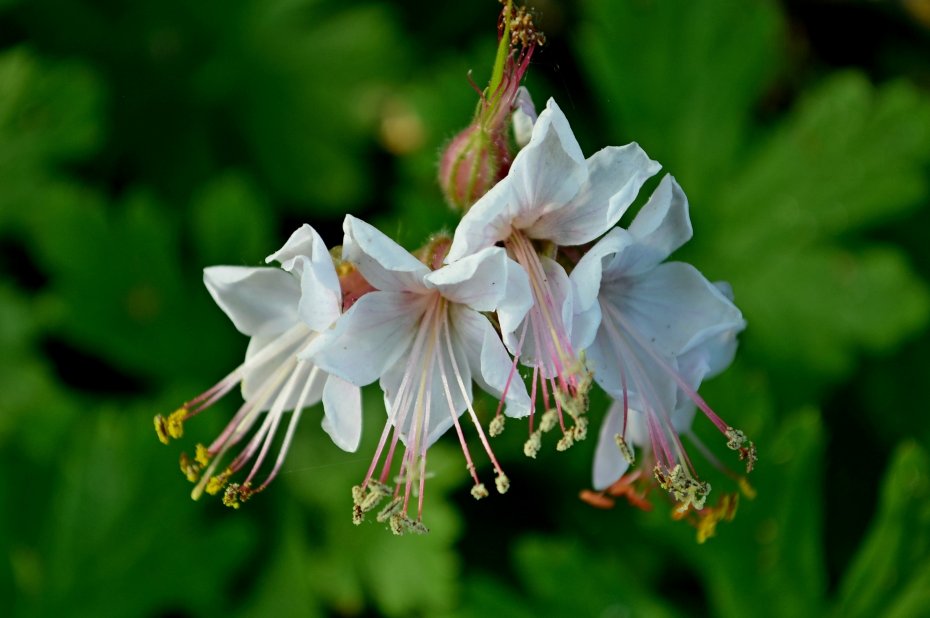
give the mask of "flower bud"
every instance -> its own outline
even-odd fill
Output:
[[[439,167],[439,182],[447,201],[454,209],[465,211],[482,196],[508,172],[511,157],[504,140],[495,138],[488,130],[479,124],[473,124],[458,134],[444,150]]]

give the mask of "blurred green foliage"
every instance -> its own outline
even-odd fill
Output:
[[[407,615],[480,616],[924,616],[930,606],[930,422],[922,395],[928,378],[930,139],[930,33],[919,12],[862,1],[826,6],[739,0],[538,2],[550,43],[535,57],[528,82],[539,106],[549,95],[558,98],[588,152],[635,139],[680,180],[690,198],[696,239],[681,252],[711,278],[730,281],[749,323],[735,366],[702,391],[720,413],[756,439],[761,459],[752,480],[758,493],[704,545],[660,500],[649,514],[624,505],[598,512],[575,498],[589,482],[592,441],[529,463],[520,453],[521,428],[514,422],[495,447],[514,485],[509,495],[474,504],[455,444],[439,444],[431,455],[426,537],[395,538],[377,524],[351,525],[349,489],[364,473],[384,415],[378,393],[366,392],[366,431],[359,453],[346,456],[328,442],[309,412],[278,482],[238,512],[211,501],[191,502],[174,457],[153,438],[150,418],[201,391],[236,365],[245,344],[202,289],[200,269],[215,263],[258,265],[299,222],[311,222],[334,245],[345,212],[368,218],[412,249],[456,218],[443,206],[434,178],[438,149],[468,120],[476,100],[466,73],[482,84],[493,57],[497,3],[355,2],[328,0],[165,2],[0,1],[0,550],[0,593],[9,616]],[[195,440],[214,436],[236,404],[231,400],[188,425]],[[843,22],[867,38],[842,39]],[[698,433],[716,447],[712,430],[699,424]],[[606,403],[596,396],[591,411],[596,419]]]

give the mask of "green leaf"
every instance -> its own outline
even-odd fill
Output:
[[[272,238],[271,224],[272,212],[267,201],[246,177],[232,172],[214,179],[194,196],[192,206],[192,224],[198,256],[203,264],[256,265],[264,262],[264,257],[271,253],[276,245]]]
[[[398,537],[371,515],[359,526],[352,525],[351,487],[361,483],[385,418],[381,393],[371,390],[365,392],[366,411],[374,429],[365,433],[357,456],[347,459],[320,429],[316,420],[321,417],[318,410],[308,410],[289,456],[286,473],[281,473],[296,496],[313,511],[310,517],[315,522],[313,557],[307,565],[314,591],[340,613],[349,614],[361,612],[366,596],[378,610],[389,616],[404,616],[416,613],[431,614],[450,609],[458,598],[458,559],[452,547],[458,535],[459,521],[446,496],[452,484],[463,482],[465,472],[461,454],[441,443],[429,447],[428,470],[436,475],[427,480],[423,520],[430,529],[429,534]],[[411,514],[416,514],[416,498],[411,498]]]
[[[714,209],[696,210],[696,250],[704,250],[708,263],[726,265],[740,305],[759,338],[748,342],[759,345],[769,357],[802,364],[823,376],[837,377],[849,371],[858,348],[886,350],[924,325],[930,313],[930,296],[924,283],[914,275],[906,259],[894,248],[852,250],[838,247],[838,235],[886,220],[914,207],[928,187],[921,167],[930,161],[930,103],[902,83],[875,90],[856,74],[847,74],[831,79],[810,96],[722,191]]]
[[[878,615],[891,606],[899,616],[914,616],[926,611],[927,603],[920,604],[920,599],[928,599],[926,583],[930,577],[930,461],[925,450],[915,443],[906,443],[898,448],[890,464],[883,483],[879,510],[867,536],[842,581],[835,610],[835,616],[853,617]]]
[[[243,616],[289,616],[311,618],[324,615],[311,583],[312,563],[315,559],[308,547],[307,535],[300,510],[295,506],[290,496],[285,496],[283,500],[274,501],[273,508],[283,510],[275,515],[278,532],[277,542],[269,556],[263,557],[258,577],[257,591],[242,613]]]
[[[309,203],[318,213],[322,208],[340,214],[346,206],[368,197],[372,188],[370,167],[359,163],[367,140],[370,144],[387,84],[405,66],[405,45],[396,28],[390,9],[375,5],[323,7],[291,2],[257,3],[258,10],[246,22],[249,31],[241,49],[231,50],[248,70],[242,73],[233,87],[241,103],[236,111],[258,163],[274,190],[292,200]]]
[[[591,146],[596,149],[609,144],[634,140],[675,174],[693,201],[711,200],[745,144],[754,104],[778,67],[778,40],[782,27],[774,2],[760,1],[720,0],[651,2],[637,1],[587,0],[583,5],[581,33],[577,38],[583,60],[580,67],[587,70],[613,138]]]
[[[642,615],[666,617],[679,615],[671,607],[648,592],[648,583],[638,576],[634,568],[619,556],[598,552],[566,539],[548,539],[528,537],[520,540],[514,551],[515,566],[527,591],[527,604],[534,608],[534,615]]]
[[[760,616],[787,616],[820,615],[825,601],[826,581],[822,550],[822,510],[819,472],[822,468],[824,433],[818,412],[812,410],[804,410],[784,419],[775,436],[770,432],[755,436],[760,459],[749,480],[758,492],[756,499],[750,500],[742,496],[738,512],[732,522],[719,524],[716,536],[701,545],[695,542],[693,532],[680,524],[673,533],[679,547],[707,586],[715,615],[739,617],[750,607]]]
[[[71,62],[47,63],[37,60],[31,52],[21,48],[3,52],[0,56],[0,177],[6,181],[25,168],[33,168],[81,158],[96,149],[101,139],[101,86],[91,71],[83,65]]]
[[[41,268],[51,276],[51,295],[61,306],[59,333],[89,352],[145,376],[202,376],[205,368],[215,367],[216,372],[222,371],[222,360],[236,356],[230,337],[234,331],[220,310],[214,306],[200,280],[200,268],[182,268],[177,236],[161,205],[142,191],[129,196],[116,213],[109,213],[99,196],[62,184],[45,191],[44,208],[24,214],[31,247]],[[190,341],[190,324],[197,324],[199,345]]]
[[[184,606],[200,613],[219,613],[230,606],[223,587],[233,569],[242,567],[254,542],[254,532],[244,518],[207,521],[204,504],[191,503],[173,460],[165,461],[165,451],[153,440],[147,405],[118,410],[108,406],[85,410],[80,425],[53,463],[55,481],[44,488],[41,534],[36,537],[19,539],[20,547],[36,556],[38,575],[31,601],[34,611],[23,615],[115,616],[156,614]]]

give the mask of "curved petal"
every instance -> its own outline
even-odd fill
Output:
[[[493,311],[497,308],[506,292],[507,282],[507,264],[508,258],[504,249],[497,247],[489,247],[471,255],[446,265],[426,275],[424,279],[426,286],[437,290],[446,298],[454,302],[466,305],[480,311]]]
[[[631,143],[621,147],[608,147],[601,150],[586,161],[587,179],[570,201],[561,208],[548,210],[527,229],[527,235],[533,238],[546,239],[563,246],[580,245],[596,239],[615,225],[636,197],[642,185],[660,169],[660,165],[648,157],[638,144]]]
[[[330,255],[326,253],[325,258],[320,260],[303,256],[294,257],[295,272],[301,272],[300,285],[301,293],[298,309],[299,318],[314,331],[321,332],[327,329],[338,319],[342,312],[342,290]]]
[[[532,229],[537,220],[547,212],[563,208],[572,198],[576,196],[588,177],[587,167],[572,133],[558,107],[550,100],[549,105],[537,120],[530,143],[517,154],[506,179],[510,183],[516,203],[514,226],[520,229]],[[542,236],[533,236],[537,238],[547,238]]]
[[[532,136],[532,131],[535,123],[538,117],[531,95],[526,87],[520,86],[517,90],[513,105],[512,124],[515,141],[520,149],[528,144]]]
[[[329,329],[319,335],[300,356],[313,361],[326,372],[336,375],[358,386],[364,386],[380,378],[401,356],[409,346],[425,309],[422,296],[405,293],[385,292],[370,292],[364,296]]]
[[[304,224],[294,232],[279,250],[266,257],[265,263],[276,261],[281,264],[281,268],[288,271],[296,270],[300,275],[299,267],[295,263],[297,258],[302,256],[309,257],[316,261],[320,261],[324,258],[329,259],[329,254],[324,242],[317,232],[309,224]]]
[[[691,265],[678,262],[662,263],[642,276],[603,282],[601,290],[601,299],[613,307],[628,329],[636,331],[642,340],[648,340],[659,353],[665,356],[675,357],[702,338],[707,330],[716,331],[742,327],[743,321],[740,311],[714,286]]]
[[[609,409],[601,425],[595,451],[592,476],[594,490],[602,491],[618,480],[626,471],[629,467],[629,463],[622,455],[615,440],[615,436],[622,433],[623,415],[622,403],[614,402]]]
[[[604,276],[604,265],[605,259],[621,252],[633,242],[633,238],[626,230],[619,228],[614,228],[585,253],[572,270],[571,279],[575,286],[577,311],[584,312],[597,305],[597,299],[601,289],[601,283]]]
[[[428,268],[407,251],[373,226],[348,214],[343,225],[345,234],[342,257],[356,266],[371,286],[379,290],[392,292],[425,290],[421,279],[430,272]]]
[[[584,155],[571,129],[566,117],[554,99],[550,97],[547,101],[546,108],[538,117],[534,125],[534,130],[531,138],[541,142],[549,132],[553,132],[557,135],[564,151],[573,160],[579,163],[584,163]]]
[[[659,263],[692,238],[693,231],[689,217],[687,198],[679,185],[671,175],[666,175],[646,203],[633,220],[629,228],[630,233],[636,238],[638,244],[649,248],[653,265]]]
[[[654,350],[645,349],[642,343],[629,333],[624,322],[619,322],[609,306],[602,304],[602,320],[597,336],[586,352],[587,364],[599,386],[613,398],[622,401],[625,392],[630,400],[636,399],[638,407],[662,416],[670,414],[675,405],[678,385],[673,372],[678,372],[674,357],[663,357]]]
[[[446,257],[446,263],[455,262],[505,239],[512,234],[513,223],[518,213],[518,204],[512,190],[511,182],[506,178],[496,184],[469,209],[459,222],[453,236],[453,240]]]
[[[497,308],[497,315],[501,330],[506,340],[511,335],[517,333],[516,338],[511,341],[514,351],[519,340],[519,329],[528,312],[533,305],[533,299],[528,275],[518,263],[508,258],[505,266],[507,271],[507,292]]]
[[[291,275],[277,268],[263,267],[214,266],[204,269],[204,283],[212,297],[241,333],[251,336],[259,333],[282,332],[298,322],[297,310],[300,294],[298,281]]]
[[[330,375],[326,378],[322,394],[322,398],[324,406],[324,417],[322,421],[322,427],[338,447],[348,452],[356,452],[360,441],[362,424],[361,395],[360,388],[334,375]]]
[[[523,380],[506,350],[499,336],[487,318],[476,311],[463,307],[456,307],[450,314],[452,334],[456,347],[463,350],[475,382],[487,393],[500,399],[507,388],[505,413],[512,417],[524,417],[530,413],[530,400]]]

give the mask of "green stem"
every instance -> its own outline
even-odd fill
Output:
[[[510,50],[510,25],[512,10],[512,0],[507,0],[503,15],[504,27],[498,47],[488,91],[488,96],[493,96],[497,90],[503,78],[503,74],[506,60]]]

